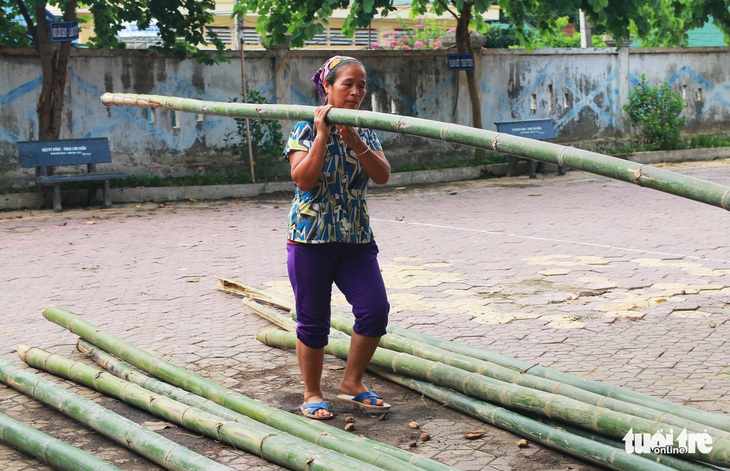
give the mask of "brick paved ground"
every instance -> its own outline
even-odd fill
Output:
[[[721,209],[580,172],[570,172],[566,177],[542,176],[535,181],[523,177],[374,191],[370,203],[382,267],[393,308],[392,324],[489,349],[563,371],[622,386],[710,411],[730,411],[730,321],[730,215]],[[13,349],[22,342],[81,360],[74,348],[76,337],[42,318],[41,309],[50,304],[62,306],[143,348],[152,349],[205,376],[279,408],[295,411],[300,403],[300,386],[293,354],[261,345],[254,335],[269,324],[243,308],[238,299],[215,289],[216,277],[237,278],[249,284],[287,293],[283,229],[289,200],[284,196],[240,202],[226,201],[116,206],[110,210],[29,211],[0,213],[0,355],[20,365]],[[464,417],[373,376],[367,380],[395,406],[392,415],[381,421],[334,403],[338,415],[355,414],[361,434],[404,448],[413,437],[406,423],[417,420],[434,438],[415,450],[465,470],[594,469],[576,460],[537,446],[517,449],[515,436]],[[159,468],[15,391],[0,384],[0,411],[92,452],[130,471]],[[241,469],[279,469],[261,460],[174,427],[160,432],[212,458]],[[678,171],[730,186],[730,164],[722,162],[672,166]],[[48,469],[33,459],[0,444],[0,468],[19,471]],[[85,389],[63,384],[140,422],[156,423],[160,421]],[[332,398],[339,371],[326,369],[325,391]],[[481,440],[465,441],[461,436],[472,429],[488,432]],[[327,358],[328,366],[342,362]]]

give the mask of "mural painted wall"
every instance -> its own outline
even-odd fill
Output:
[[[568,143],[625,137],[629,132],[620,109],[643,73],[654,86],[666,81],[686,99],[687,131],[697,133],[730,133],[730,48],[636,49],[541,50],[532,52],[513,50],[483,50],[476,61],[482,96],[483,124],[489,129],[496,129],[494,122],[542,118],[553,119],[559,142]],[[73,51],[68,82],[63,138],[109,137],[115,167],[130,172],[158,165],[220,165],[241,162],[228,145],[227,139],[236,129],[233,119],[128,107],[105,107],[98,98],[106,91],[167,95],[225,102],[242,95],[240,52],[228,52],[229,63],[210,66],[160,57],[145,51],[105,51],[78,49]],[[365,109],[470,125],[470,104],[464,74],[447,70],[447,51],[357,51],[357,55],[368,68],[368,93],[363,104]],[[36,103],[41,84],[39,64],[32,51],[0,51],[0,176],[6,179],[22,176],[15,143],[22,140],[35,140],[37,135]],[[246,51],[246,83],[272,102],[316,105],[321,102],[309,77],[334,51]],[[435,141],[383,132],[379,133],[391,162],[471,158],[471,149]],[[294,123],[284,123],[285,134]]]

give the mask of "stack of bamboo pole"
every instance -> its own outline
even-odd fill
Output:
[[[390,326],[371,362],[371,371],[473,417],[544,445],[611,469],[640,470],[665,469],[704,470],[730,466],[730,417],[706,412],[614,386],[563,373],[492,352],[438,339],[397,327]],[[244,296],[244,305],[283,328],[266,330],[258,335],[259,340],[271,346],[294,349],[295,343],[292,302],[231,280],[219,279],[219,289]],[[712,439],[711,451],[687,450],[683,453],[659,454],[650,453],[632,454],[626,451],[625,441],[630,433],[669,434],[671,430],[676,441],[671,445],[678,449],[681,444],[676,440],[683,429],[689,434],[708,433]],[[332,322],[333,331],[326,352],[339,358],[347,358],[352,317],[333,311]]]
[[[42,314],[49,320],[66,328],[80,337],[77,348],[107,370],[103,371],[35,347],[19,346],[18,354],[28,365],[93,389],[197,433],[258,456],[289,469],[339,471],[343,469],[368,470],[416,471],[420,470],[449,471],[449,466],[404,450],[358,436],[332,426],[267,406],[142,350],[64,309],[50,306]],[[216,471],[232,469],[195,453],[137,425],[124,418],[49,381],[0,359],[0,381],[56,409],[168,469]],[[39,457],[53,466],[54,460],[44,460],[43,452],[54,458],[60,452],[68,463],[77,453],[77,462],[90,458],[69,446],[49,448],[50,437],[28,438],[38,442],[34,446],[22,448],[14,439],[14,424],[5,425],[0,419],[0,439]],[[90,469],[78,463],[64,469]],[[38,446],[51,451],[33,452]],[[140,370],[147,372],[158,379],[144,375]]]

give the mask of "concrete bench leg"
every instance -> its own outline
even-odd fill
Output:
[[[519,159],[515,156],[511,156],[511,154],[508,158],[507,176],[511,178],[514,174],[514,173],[518,160]]]
[[[61,195],[61,190],[60,183],[55,183],[54,186],[53,200],[54,210],[56,212],[62,212]]]
[[[111,208],[110,191],[110,181],[105,179],[104,184],[104,190],[103,188],[104,196],[104,207],[108,209],[109,208]]]
[[[529,178],[533,179],[536,178],[536,174],[537,170],[538,162],[534,160],[529,160]]]

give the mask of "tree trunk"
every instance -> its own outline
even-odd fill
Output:
[[[457,51],[461,54],[471,54],[474,58],[476,65],[476,56],[471,45],[469,26],[471,19],[471,12],[474,2],[466,2],[461,10],[456,29],[456,39]],[[471,106],[472,122],[472,126],[478,129],[483,129],[481,113],[481,99],[477,83],[476,70],[465,70]],[[475,157],[485,157],[487,152],[483,149],[475,149]]]
[[[71,45],[70,41],[61,42],[56,46],[51,41],[48,23],[45,16],[46,2],[35,7],[37,23],[36,49],[40,56],[42,76],[42,87],[37,106],[38,122],[38,141],[58,139],[60,134],[63,114],[65,89]],[[71,0],[66,5],[64,13],[64,21],[70,21],[76,19],[76,10],[77,4],[76,0]]]

